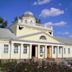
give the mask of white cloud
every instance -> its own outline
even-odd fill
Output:
[[[53,16],[57,16],[63,14],[64,14],[64,10],[62,10],[55,8],[52,8],[48,9],[43,9],[40,14],[39,16],[44,17]]]
[[[40,5],[45,4],[50,2],[52,0],[38,0],[36,1],[35,1],[33,5]]]
[[[61,21],[56,23],[50,22],[45,23],[45,26],[65,26],[66,24],[66,22],[65,21]]]
[[[69,35],[70,38],[72,38],[72,35]]]
[[[71,38],[72,38],[72,33],[71,33],[67,31],[65,32],[58,32],[56,33],[60,36],[61,34],[61,36],[65,36]]]
[[[67,35],[71,34],[67,31],[68,32],[58,32],[59,35]]]

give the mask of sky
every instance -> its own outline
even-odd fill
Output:
[[[54,35],[57,36],[64,37],[68,37],[72,38],[72,0],[0,0],[0,16],[6,20],[8,21],[8,26],[9,26],[11,25],[13,21],[16,16],[20,16],[24,14],[24,12],[29,11],[31,11],[34,15],[36,17],[41,20],[41,24],[44,24],[53,26],[54,31]]]

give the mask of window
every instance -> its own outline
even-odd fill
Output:
[[[27,23],[27,20],[25,20],[25,23]]]
[[[46,40],[46,37],[44,36],[40,36],[41,41],[42,40]]]
[[[42,57],[44,52],[44,46],[40,46],[40,57]]]
[[[32,19],[30,22],[31,23],[33,23]]]
[[[27,45],[23,45],[23,53],[25,53],[26,55],[27,51]]]
[[[8,53],[8,48],[9,46],[8,45],[4,45],[4,53]]]
[[[59,49],[59,53],[60,55],[62,51],[62,47],[60,45]]]
[[[52,33],[53,32],[49,32],[50,36]]]
[[[40,46],[40,53],[44,53],[44,46]]]
[[[70,48],[68,48],[68,54],[70,54]]]
[[[53,54],[57,53],[56,52],[56,46],[54,46],[53,50]]]
[[[64,54],[66,54],[66,49],[64,47]]]
[[[18,53],[18,45],[17,44],[15,45],[14,43],[14,53]]]
[[[23,26],[19,26],[19,30],[22,30],[23,28]]]

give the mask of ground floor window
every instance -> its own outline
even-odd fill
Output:
[[[70,54],[70,48],[68,48],[68,54]]]
[[[40,53],[44,53],[44,46],[40,46]]]
[[[41,45],[40,48],[40,56],[42,57],[44,53],[45,46]]]
[[[56,52],[57,47],[55,45],[53,48],[53,54],[57,53]]]
[[[23,47],[23,53],[26,54],[27,53],[27,49],[28,45],[26,44],[24,44]]]
[[[4,53],[8,53],[8,51],[9,45],[5,44],[4,47]]]
[[[18,50],[19,44],[14,44],[14,53],[18,53]]]
[[[63,53],[62,52],[62,46],[59,46],[59,54]]]
[[[66,54],[66,49],[64,47],[64,54]]]

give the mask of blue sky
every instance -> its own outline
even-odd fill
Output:
[[[25,11],[31,11],[34,15],[36,17],[40,19],[42,24],[52,25],[54,29],[54,34],[55,36],[68,37],[72,37],[72,0],[0,0],[0,16],[4,18],[4,19],[8,21],[8,27],[11,23],[12,25],[12,22],[16,16],[20,16],[24,14]]]

